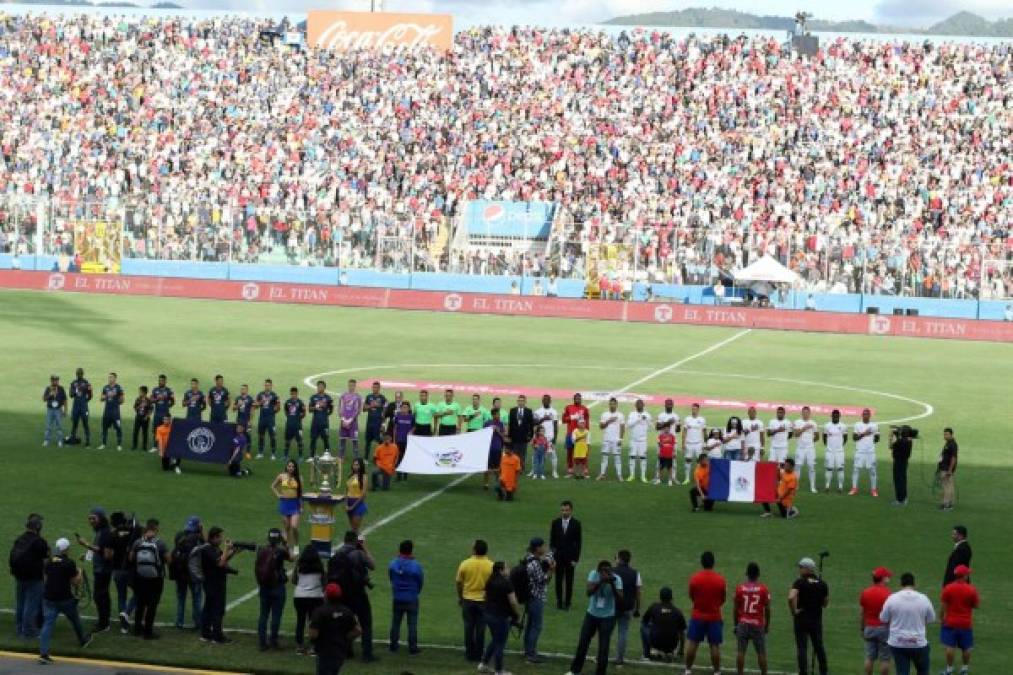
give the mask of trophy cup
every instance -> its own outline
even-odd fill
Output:
[[[317,486],[318,494],[327,496],[331,495],[333,489],[339,486],[342,473],[343,460],[332,456],[329,451],[325,451],[321,456],[313,460],[313,467],[312,476],[314,485]]]
[[[344,501],[344,497],[340,495],[332,495],[334,488],[340,488],[340,481],[343,474],[343,460],[333,456],[326,450],[321,456],[312,460],[311,481],[317,492],[304,494],[303,499],[309,508],[310,514],[309,519],[311,535],[311,545],[317,549],[322,556],[329,557],[331,553],[336,506]]]

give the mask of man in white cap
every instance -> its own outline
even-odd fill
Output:
[[[809,668],[807,648],[810,641],[818,663],[820,675],[827,675],[828,668],[826,654],[823,641],[822,620],[823,609],[829,604],[829,592],[827,584],[817,575],[817,564],[810,558],[801,558],[798,564],[800,576],[793,584],[789,593],[788,602],[794,621],[798,668],[799,675],[809,675]]]
[[[78,610],[78,602],[73,590],[82,584],[82,573],[67,554],[70,544],[69,539],[61,538],[54,543],[54,556],[47,560],[44,570],[45,581],[43,611],[43,624],[40,637],[39,664],[49,664],[53,662],[50,656],[50,644],[54,625],[60,614],[64,614],[71,623],[81,647],[86,647],[92,640],[92,636],[84,633]]]

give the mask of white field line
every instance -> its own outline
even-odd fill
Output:
[[[667,663],[655,661],[647,662],[641,662],[634,655],[626,663],[634,666],[676,670],[680,672],[684,671],[684,663]],[[419,646],[424,649],[458,652],[464,651],[462,646],[437,643],[420,642]],[[573,658],[571,654],[559,652],[542,652],[538,654],[549,659],[569,661]],[[241,628],[225,628],[223,632],[239,635],[253,636],[258,634],[255,629]],[[153,625],[158,628],[174,628],[174,624],[167,622],[157,622]],[[792,675],[789,671],[768,670],[768,675]],[[517,656],[523,655],[523,650],[506,649],[504,653]],[[694,671],[708,672],[712,671],[709,666],[694,667]],[[15,610],[8,608],[0,608],[0,614],[13,614]],[[373,643],[382,644],[389,644],[389,640],[381,638],[376,638]],[[97,620],[97,616],[81,615],[82,620]],[[745,673],[760,673],[758,669],[744,668]],[[589,654],[587,661],[592,663],[596,662],[593,654]],[[285,631],[280,631],[279,635],[288,637],[291,635]]]
[[[713,352],[729,344],[750,333],[753,329],[745,329],[700,351],[659,369],[620,388],[610,392],[609,396],[625,393],[646,382],[680,367],[688,363]],[[607,399],[603,398],[588,404],[589,409],[595,407]]]
[[[753,380],[820,387],[867,394],[888,398],[920,406],[924,409],[920,414],[891,420],[881,421],[880,424],[896,424],[924,419],[934,414],[934,407],[929,403],[897,394],[865,388],[789,378],[782,378],[757,375],[736,374],[690,370],[683,370],[683,374],[690,374]]]

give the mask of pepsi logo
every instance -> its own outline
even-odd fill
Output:
[[[493,222],[502,219],[505,215],[505,209],[503,205],[499,204],[490,204],[484,208],[482,216],[485,222]]]

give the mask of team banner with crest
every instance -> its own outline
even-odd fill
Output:
[[[433,474],[437,475],[464,474],[483,472],[487,470],[490,447],[493,431],[491,427],[481,430],[448,436],[426,437],[410,435],[404,457],[398,468],[399,472],[411,474]]]
[[[168,457],[191,461],[227,464],[232,454],[232,440],[235,435],[235,423],[212,423],[201,421],[181,419],[173,419],[167,449]]]

